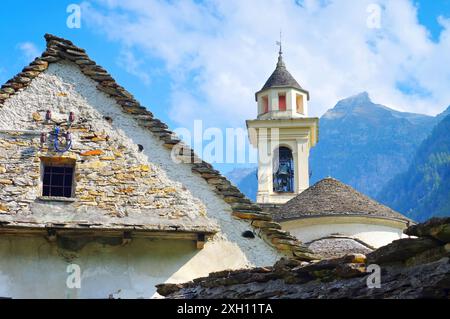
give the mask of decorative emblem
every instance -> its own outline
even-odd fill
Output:
[[[52,130],[48,133],[41,133],[41,139],[40,137],[41,147],[47,142],[48,138],[54,150],[59,153],[63,153],[69,151],[72,146],[72,135],[70,129],[75,120],[75,116],[73,112],[70,112],[67,120],[60,122],[55,121],[52,117],[52,114],[50,110],[47,110],[45,117],[45,124],[54,123]]]

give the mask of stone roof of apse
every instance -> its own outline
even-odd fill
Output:
[[[304,191],[283,205],[274,216],[277,221],[283,221],[297,219],[317,217],[340,216],[355,216],[381,218],[401,221],[407,223],[412,221],[403,215],[357,191],[353,188],[333,178],[325,178]]]
[[[273,221],[271,215],[263,212],[261,208],[250,200],[236,187],[209,164],[202,160],[171,131],[165,123],[155,117],[147,108],[143,106],[124,88],[116,83],[112,76],[103,68],[90,59],[85,50],[76,46],[71,41],[46,33],[46,50],[28,66],[24,68],[21,72],[0,87],[0,109],[8,98],[28,87],[32,80],[47,69],[50,64],[65,61],[71,62],[78,67],[83,74],[97,83],[97,89],[114,99],[122,108],[123,113],[132,116],[140,126],[161,140],[163,144],[169,151],[176,145],[183,145],[183,157],[192,159],[189,164],[193,173],[201,176],[210,186],[211,190],[221,197],[231,208],[233,217],[237,219],[247,221],[255,231],[258,236],[262,238],[270,245],[287,256],[298,259],[309,260],[317,258],[307,248],[292,235],[281,229],[281,225]],[[86,224],[79,227],[86,227]]]
[[[367,254],[374,250],[374,248],[367,245],[367,244],[356,238],[346,236],[338,235],[332,235],[314,240],[306,244],[314,253],[324,258],[335,258],[344,256],[348,254],[360,253],[361,254]]]

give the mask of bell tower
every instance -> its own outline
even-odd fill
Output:
[[[254,94],[257,104],[257,119],[246,121],[249,134],[250,143],[258,149],[258,181],[257,204],[283,204],[309,187],[309,150],[318,142],[318,118],[308,117],[308,110],[309,92],[302,88],[286,68],[280,42],[280,47],[277,65],[274,71],[261,89]]]

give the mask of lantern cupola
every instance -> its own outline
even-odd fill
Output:
[[[308,113],[307,103],[309,99],[309,92],[301,87],[300,85],[287,69],[283,59],[283,53],[280,45],[278,61],[275,69],[260,91],[256,92],[255,96],[258,107],[258,118],[264,119],[275,118],[296,118],[307,117]]]

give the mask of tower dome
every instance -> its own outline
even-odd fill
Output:
[[[264,85],[260,92],[270,88],[277,87],[289,87],[293,88],[307,92],[307,91],[303,89],[300,85],[287,69],[283,60],[282,52],[280,50],[277,64],[275,69]]]

